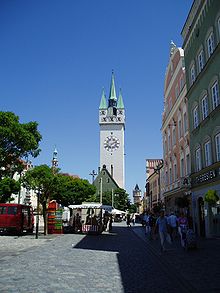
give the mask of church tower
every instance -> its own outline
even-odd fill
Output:
[[[112,72],[110,91],[108,102],[105,95],[104,88],[103,90],[99,110],[100,139],[100,168],[106,167],[106,168],[116,182],[120,188],[125,188],[124,154],[125,156],[124,147],[124,141],[125,119],[125,112],[123,100],[122,95],[120,90],[118,98],[117,98],[116,94],[114,77],[114,73]]]
[[[55,148],[53,153],[52,164],[52,168],[54,173],[55,171],[58,167],[58,162],[57,155],[58,153],[56,147]]]

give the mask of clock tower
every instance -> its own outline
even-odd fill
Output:
[[[125,112],[124,105],[122,97],[121,90],[117,99],[114,78],[114,74],[112,73],[109,97],[108,102],[105,95],[104,88],[103,90],[99,110],[100,139],[100,167],[106,166],[106,168],[118,185],[119,187],[124,189],[125,185],[124,164],[124,141],[125,119]]]

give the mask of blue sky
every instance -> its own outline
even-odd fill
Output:
[[[91,181],[90,173],[93,169],[97,170],[99,165],[99,137],[98,110],[103,86],[108,96],[110,84],[112,68],[115,74],[116,92],[121,86],[126,112],[125,146],[126,158],[126,190],[132,197],[132,191],[137,182],[144,192],[145,180],[145,164],[146,158],[162,158],[162,153],[161,132],[160,132],[163,104],[164,77],[169,57],[170,41],[172,40],[180,47],[182,43],[181,32],[193,0],[162,0],[158,1],[138,0],[42,0],[38,1],[22,0],[0,0],[0,106],[2,111],[11,111],[17,114],[22,122],[37,121],[43,138],[40,146],[42,150],[40,156],[32,161],[34,165],[45,164],[51,165],[52,153],[56,144],[58,152],[59,166],[63,172],[69,172]]]

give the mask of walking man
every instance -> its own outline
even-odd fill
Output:
[[[170,235],[168,233],[168,223],[167,219],[164,215],[164,211],[162,209],[160,212],[160,215],[157,220],[156,223],[154,230],[155,231],[157,227],[158,229],[160,238],[161,246],[161,251],[165,251],[165,241],[168,241],[171,245]]]

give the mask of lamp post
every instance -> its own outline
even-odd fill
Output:
[[[154,170],[156,173],[157,175],[158,173],[158,197],[160,198],[157,198],[157,202],[159,202],[160,199],[161,201],[161,191],[160,176],[160,171],[163,167],[164,164],[162,159],[159,164],[158,164]]]
[[[100,202],[102,205],[102,186],[103,188],[102,183],[102,176],[100,179]]]
[[[39,204],[40,192],[38,189],[37,194],[37,208],[36,223],[36,230],[35,239],[38,239],[38,235],[39,225]]]

